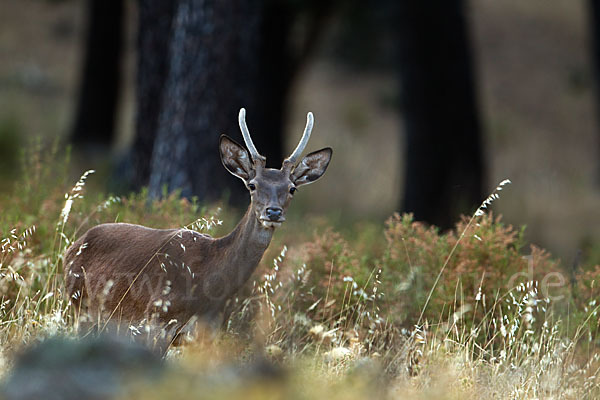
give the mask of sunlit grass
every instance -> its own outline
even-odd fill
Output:
[[[172,348],[167,357],[167,369],[160,379],[133,386],[126,398],[184,397],[189,398],[363,398],[367,397],[390,398],[593,398],[600,395],[597,339],[599,267],[588,266],[572,279],[558,280],[566,275],[559,262],[541,249],[525,246],[522,231],[506,225],[480,206],[472,217],[459,221],[454,231],[443,233],[412,220],[411,215],[393,215],[376,233],[372,228],[343,235],[322,221],[320,227],[277,231],[275,241],[250,281],[226,307],[222,328],[218,333],[200,325],[183,339],[183,346]],[[229,226],[235,225],[234,213],[221,205],[205,207],[194,200],[182,199],[175,193],[161,200],[149,201],[146,191],[121,197],[87,193],[86,183],[94,179],[88,170],[73,186],[64,184],[64,175],[51,177],[45,172],[52,162],[38,155],[25,164],[26,173],[12,195],[0,198],[0,246],[0,374],[7,375],[19,350],[57,334],[77,338],[81,333],[74,309],[64,292],[62,257],[67,247],[88,228],[100,222],[124,221],[158,227],[190,227],[219,234],[218,220]]]

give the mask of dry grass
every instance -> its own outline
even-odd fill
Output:
[[[376,396],[382,398],[593,398],[600,395],[597,343],[597,282],[600,266],[586,268],[571,278],[549,254],[534,247],[527,258],[522,232],[504,224],[485,210],[496,197],[501,184],[472,217],[459,222],[455,230],[444,234],[412,220],[409,215],[391,217],[384,228],[385,240],[338,234],[329,227],[320,233],[286,232],[272,245],[276,255],[266,257],[248,285],[228,304],[223,329],[217,333],[199,327],[189,335],[188,343],[169,352],[166,373],[151,382],[134,380],[122,398],[266,398],[363,398]],[[144,193],[124,198],[84,196],[89,171],[64,195],[63,185],[43,175],[46,159],[31,157],[26,170],[31,171],[11,196],[0,200],[5,211],[0,224],[5,230],[0,241],[0,345],[0,374],[6,375],[20,349],[54,335],[78,336],[76,314],[64,294],[61,268],[63,251],[84,229],[101,221],[119,220],[157,226],[185,226],[194,220],[196,229],[214,230],[216,209],[210,210],[173,195],[150,204]],[[289,248],[283,244],[292,233],[296,237]],[[227,220],[229,211],[221,211],[219,218]],[[202,220],[197,215],[214,215]]]

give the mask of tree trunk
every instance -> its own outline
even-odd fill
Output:
[[[590,18],[590,25],[592,49],[592,55],[596,94],[596,118],[597,124],[600,124],[600,3],[596,0],[589,0]],[[597,170],[596,181],[600,187],[600,129],[597,129],[598,134],[597,141],[598,148],[597,152],[599,161],[596,166]]]
[[[136,133],[130,159],[122,165],[122,176],[132,169],[135,175],[129,178],[136,190],[148,183],[151,196],[160,197],[164,187],[167,192],[180,188],[184,196],[197,196],[202,200],[216,199],[225,191],[233,195],[233,200],[245,199],[243,186],[231,178],[221,165],[217,146],[219,134],[226,133],[241,142],[237,118],[240,107],[247,107],[247,122],[258,150],[267,157],[268,166],[280,168],[283,157],[283,129],[291,84],[331,11],[333,2],[317,2],[299,5],[289,1],[265,0],[254,2],[235,0],[228,2],[180,0],[173,2],[163,2],[156,0],[140,0],[140,15]],[[292,29],[300,18],[307,20],[304,40],[294,42],[297,37],[292,35]]]
[[[123,2],[119,0],[88,0],[88,27],[85,45],[85,56],[83,64],[76,114],[71,134],[72,142],[81,147],[90,148],[100,146],[108,149],[113,141],[119,94],[120,83],[121,53],[123,41],[123,28],[124,6]]]
[[[482,202],[484,171],[480,122],[478,116],[472,61],[464,3],[460,0],[448,0],[441,2],[424,2],[417,0],[399,2],[397,27],[401,89],[400,97],[406,132],[406,155],[405,190],[402,207],[403,211],[414,213],[416,219],[447,228],[453,226],[461,213],[468,213]]]
[[[284,157],[283,128],[286,115],[288,94],[292,78],[293,67],[291,64],[289,42],[290,30],[292,26],[293,15],[286,1],[276,1],[268,0],[264,7],[260,25],[258,52],[254,61],[259,65],[256,78],[258,93],[254,96],[253,109],[248,109],[248,123],[256,146],[260,153],[265,156],[269,167],[279,168]]]
[[[266,0],[263,7],[259,37],[259,52],[255,61],[258,65],[257,78],[258,87],[255,96],[255,122],[250,128],[254,127],[255,135],[255,143],[260,152],[267,158],[267,165],[274,168],[279,168],[283,159],[288,155],[284,153],[283,127],[286,120],[289,95],[294,80],[316,46],[316,42],[331,15],[336,4],[334,0],[320,0],[297,3],[292,1]],[[293,29],[301,25],[301,35]],[[295,132],[298,136],[293,136],[292,140],[299,140],[300,132]]]
[[[139,190],[142,186],[147,185],[150,175],[150,161],[154,145],[162,103],[165,80],[169,69],[169,48],[173,18],[177,2],[160,0],[139,0],[138,11],[138,30],[137,47],[136,106],[135,127],[136,133],[131,152],[131,159],[127,168],[131,173],[130,181],[133,189]]]
[[[160,197],[164,188],[169,192],[179,188],[183,196],[189,197],[194,195],[203,200],[217,199],[233,180],[219,162],[218,139],[221,132],[238,137],[237,115],[240,107],[249,103],[256,75],[257,35],[259,26],[260,8],[243,1],[224,2],[216,0],[179,0],[176,7],[169,44],[168,68],[158,120],[156,137],[151,158],[149,192],[152,197]],[[252,130],[252,117],[249,111],[249,125]],[[242,187],[237,181],[235,187]]]

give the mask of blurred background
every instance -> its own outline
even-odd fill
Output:
[[[600,240],[600,141],[598,87],[600,48],[600,11],[594,0],[419,1],[415,0],[339,1],[264,0],[260,1],[138,0],[0,0],[0,190],[8,192],[19,175],[21,150],[40,138],[43,144],[73,144],[73,177],[92,167],[102,172],[95,178],[105,190],[119,194],[147,187],[151,196],[178,189],[205,202],[228,197],[234,204],[247,205],[243,186],[223,169],[218,158],[218,137],[223,132],[242,143],[236,118],[240,107],[247,108],[247,123],[259,151],[268,157],[268,165],[274,167],[294,148],[303,130],[307,111],[315,113],[315,129],[306,151],[333,146],[334,158],[324,179],[302,191],[293,207],[300,213],[329,214],[336,221],[383,220],[396,211],[414,212],[417,219],[449,229],[462,213],[470,214],[503,178],[513,181],[493,207],[508,223],[527,226],[527,239],[548,249],[570,263],[579,251],[589,252]]]

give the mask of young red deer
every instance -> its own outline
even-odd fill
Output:
[[[220,139],[220,152],[222,163],[228,171],[242,180],[250,192],[251,203],[243,218],[232,232],[219,239],[187,229],[156,229],[124,223],[101,224],[90,229],[67,249],[64,259],[67,292],[77,307],[85,307],[90,315],[103,323],[134,324],[151,320],[165,332],[167,341],[172,340],[194,316],[214,322],[227,300],[246,282],[257,266],[270,242],[275,228],[285,221],[285,213],[297,187],[315,181],[323,175],[331,159],[332,149],[326,148],[310,153],[297,163],[309,139],[313,124],[313,114],[308,112],[306,128],[298,145],[291,155],[283,161],[281,169],[265,168],[265,159],[255,148],[245,122],[245,111],[242,107],[239,114],[239,124],[248,150],[223,134]]]

